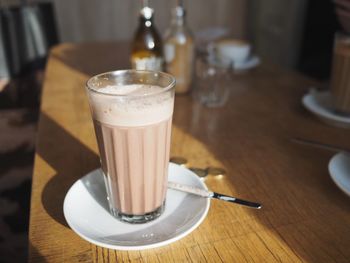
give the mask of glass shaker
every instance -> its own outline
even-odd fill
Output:
[[[191,88],[193,76],[194,57],[195,53],[194,40],[190,31],[186,23],[186,14],[183,1],[179,0],[176,7],[172,11],[172,19],[171,24],[165,35],[165,41],[164,50],[166,71],[176,77],[176,88],[175,92],[178,94],[184,94],[189,92]]]

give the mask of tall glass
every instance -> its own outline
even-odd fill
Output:
[[[332,71],[331,82],[331,90],[333,102],[333,106],[338,113],[348,115],[350,114],[350,35],[346,33],[337,33],[335,37],[333,53]]]
[[[150,221],[160,216],[164,209],[167,186],[167,180],[170,146],[171,128],[174,100],[175,79],[171,75],[161,72],[130,70],[122,70],[97,75],[88,80],[86,87],[96,135],[109,203],[111,213],[120,220],[131,223],[142,223]]]

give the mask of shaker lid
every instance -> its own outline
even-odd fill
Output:
[[[173,16],[178,17],[184,17],[186,13],[184,7],[182,6],[178,6],[174,8],[173,11]]]

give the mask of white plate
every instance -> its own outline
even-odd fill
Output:
[[[99,168],[91,172],[76,182],[75,182],[66,195],[63,208],[65,217],[68,224],[76,233],[84,239],[94,244],[111,249],[124,250],[138,250],[158,247],[171,243],[184,237],[197,228],[207,215],[210,204],[210,199],[200,197],[168,189],[167,194],[166,205],[164,213],[157,219],[148,223],[142,224],[130,224],[121,222],[112,216],[109,212],[104,182]],[[191,171],[181,166],[169,163],[169,180],[199,187],[203,189],[207,189],[204,183]]]
[[[332,158],[329,163],[328,167],[330,175],[336,185],[345,193],[349,196],[350,196],[350,155],[346,153],[339,153],[332,157]]]
[[[254,55],[250,56],[249,56],[247,60],[238,63],[234,63],[234,69],[240,71],[252,69],[260,64],[260,58]],[[208,62],[213,65],[215,66],[222,67],[226,68],[230,66],[230,61],[223,61],[219,59],[215,58],[215,56],[209,56],[208,58]]]
[[[334,126],[346,128],[350,128],[350,117],[342,116],[335,112],[331,105],[331,95],[329,91],[319,91],[312,89],[309,93],[303,96],[302,102],[306,109],[307,109],[318,117],[326,123]]]

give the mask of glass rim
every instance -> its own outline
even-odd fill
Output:
[[[109,71],[98,74],[91,77],[87,80],[85,85],[88,90],[96,94],[113,97],[124,97],[124,98],[128,97],[130,98],[145,97],[157,95],[164,93],[174,88],[176,83],[176,81],[175,77],[170,74],[160,71],[143,70],[127,69],[122,69],[124,70],[119,70]],[[165,86],[167,87],[162,88],[158,91],[152,93],[144,94],[114,94],[103,92],[98,91],[98,90],[91,87],[91,83],[93,80],[98,78],[104,75],[121,75],[126,73],[128,72],[136,73],[153,74],[159,74],[169,79],[169,84]]]

